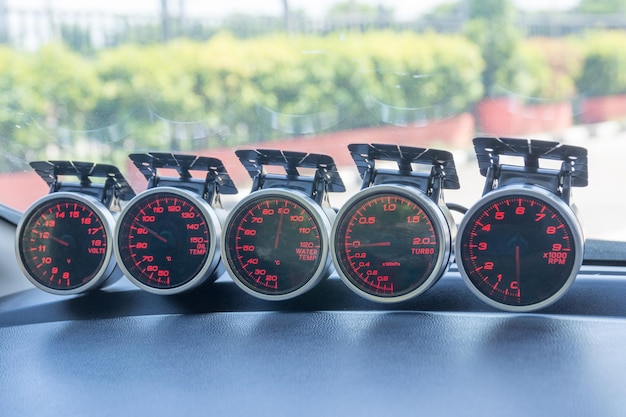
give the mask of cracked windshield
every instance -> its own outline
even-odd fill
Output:
[[[499,0],[424,1],[324,0],[213,1],[163,0],[142,1],[0,0],[0,203],[22,212],[51,188],[30,165],[34,161],[82,161],[115,165],[137,193],[147,188],[146,178],[129,159],[130,153],[164,152],[221,159],[239,193],[222,197],[223,206],[230,207],[250,191],[253,179],[234,151],[263,149],[330,155],[348,191],[328,193],[331,206],[337,208],[361,188],[362,178],[347,145],[360,143],[437,149],[451,152],[461,187],[443,191],[446,202],[468,208],[481,197],[485,183],[471,141],[476,137],[520,138],[553,141],[587,149],[588,159],[579,160],[577,176],[588,170],[589,185],[573,187],[571,201],[576,206],[587,238],[624,240],[623,158],[626,153],[626,0],[513,1]],[[539,167],[559,172],[562,161],[549,161]]]

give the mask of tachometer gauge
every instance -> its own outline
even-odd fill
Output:
[[[37,287],[54,294],[71,294],[82,293],[114,281],[122,275],[116,266],[112,243],[114,220],[111,210],[116,208],[119,198],[129,199],[134,193],[116,168],[108,165],[63,161],[46,162],[40,161],[31,164],[51,187],[51,193],[38,200],[27,209],[17,229],[16,248],[18,263],[28,279]],[[78,176],[81,183],[59,182],[59,176]],[[90,177],[106,178],[105,184],[91,184]]]
[[[443,200],[441,189],[446,188],[458,188],[458,180],[452,156],[449,152],[405,146],[354,144],[349,147],[363,180],[363,189],[346,202],[337,215],[331,234],[331,251],[336,270],[348,287],[365,298],[380,302],[399,302],[415,296],[429,288],[438,280],[448,267],[455,230],[454,222]],[[398,170],[375,169],[375,160],[397,161]],[[411,165],[419,165],[428,169],[420,171],[412,169]]]
[[[220,219],[215,206],[220,192],[233,195],[237,191],[220,161],[212,158],[162,153],[130,154],[131,159],[149,181],[149,188],[132,199],[122,212],[116,227],[115,252],[120,266],[128,278],[139,287],[152,293],[167,294],[180,293],[217,278],[216,272],[220,257],[219,242],[221,231]],[[177,169],[181,178],[156,176],[159,168]],[[193,170],[208,172],[204,180],[195,179],[188,173]]]
[[[329,237],[331,222],[330,208],[323,208],[321,204],[325,199],[325,191],[343,191],[344,187],[331,158],[324,155],[295,152],[264,150],[236,151],[240,159],[254,179],[253,192],[239,202],[229,214],[222,240],[224,266],[237,285],[247,292],[259,298],[270,300],[281,300],[294,297],[307,291],[329,274],[330,260],[329,255]],[[262,165],[283,165],[288,175],[264,174]],[[301,167],[316,168],[316,174],[312,177],[300,176],[297,169]]]
[[[513,139],[475,138],[474,142],[481,171],[487,178],[487,185],[482,199],[467,212],[460,225],[456,251],[456,259],[460,272],[472,291],[489,304],[504,310],[515,311],[531,311],[548,306],[562,297],[574,280],[582,263],[584,244],[582,229],[573,208],[569,205],[570,187],[587,185],[587,162],[585,149],[548,142]],[[499,164],[499,155],[522,156],[525,162],[524,167]],[[562,161],[560,169],[539,168],[538,159],[554,159]]]

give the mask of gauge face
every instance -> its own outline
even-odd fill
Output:
[[[174,290],[190,283],[195,283],[199,280],[203,280],[210,274],[215,263],[212,258],[216,257],[216,237],[210,230],[215,230],[215,226],[209,223],[213,221],[208,215],[209,211],[200,206],[201,201],[194,201],[186,192],[175,189],[167,190],[163,188],[155,188],[141,194],[131,201],[121,214],[116,230],[116,254],[121,267],[129,278],[144,289],[160,291]]]
[[[53,196],[44,198],[30,208],[25,215],[23,221],[18,229],[17,246],[20,263],[28,278],[42,288],[55,292],[72,291],[88,285],[93,280],[99,279],[108,267],[108,261],[111,257],[109,246],[109,235],[105,226],[101,211],[85,199],[66,196]]]
[[[569,207],[557,198],[532,192],[508,190],[504,193],[495,194],[468,212],[460,228],[457,249],[457,262],[462,275],[479,296],[494,305],[509,310],[531,310],[549,305],[561,296],[574,279],[582,261],[582,233]]]
[[[338,216],[332,235],[334,261],[340,276],[350,284],[362,295],[375,299],[379,298],[399,301],[407,295],[414,296],[428,288],[443,272],[448,263],[442,261],[444,253],[449,257],[450,249],[450,240],[449,231],[445,237],[442,230],[449,230],[444,218],[435,214],[438,208],[425,197],[419,198],[417,191],[410,193],[398,191],[378,188],[374,187],[358,194],[343,207]]]
[[[225,248],[226,266],[232,277],[253,295],[283,296],[296,294],[310,282],[315,282],[324,271],[327,263],[327,226],[320,224],[320,216],[313,212],[313,206],[307,204],[299,197],[291,196],[289,192],[273,194],[258,191],[251,195],[253,199],[243,200],[239,206],[234,208],[228,221],[225,236]]]

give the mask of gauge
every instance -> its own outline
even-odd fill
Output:
[[[326,275],[330,264],[328,253],[330,223],[327,214],[321,207],[305,194],[295,190],[265,189],[250,194],[233,208],[226,221],[226,227],[222,240],[224,265],[236,284],[247,292],[260,298],[276,300],[292,298],[308,290]]]
[[[143,192],[130,201],[120,215],[116,229],[115,252],[121,268],[128,278],[139,287],[150,292],[164,294],[178,293],[194,287],[206,281],[216,269],[219,259],[219,240],[221,228],[218,218],[214,210],[208,203],[183,189],[171,187],[157,187]]]
[[[28,279],[36,286],[48,292],[56,294],[77,294],[102,285],[112,274],[115,269],[115,263],[111,241],[114,221],[110,212],[98,201],[88,196],[70,192],[57,192],[43,197],[27,209],[17,229],[16,247],[18,263]]]
[[[340,276],[351,289],[368,299],[385,302],[402,301],[422,293],[436,282],[447,268],[451,250],[451,235],[448,221],[440,208],[423,193],[413,188],[399,185],[379,185],[362,190],[350,199],[338,213],[331,235],[333,261]]]
[[[461,274],[475,294],[493,306],[510,311],[530,311],[550,305],[562,296],[574,280],[582,262],[584,240],[579,223],[571,208],[561,199],[548,191],[531,185],[502,187],[484,196],[482,200],[468,211],[459,227],[459,234],[456,246],[456,258]]]

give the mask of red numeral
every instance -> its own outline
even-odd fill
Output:
[[[358,221],[358,223],[362,225],[369,224],[374,224],[376,220],[376,217],[372,216],[368,217],[360,217]]]

